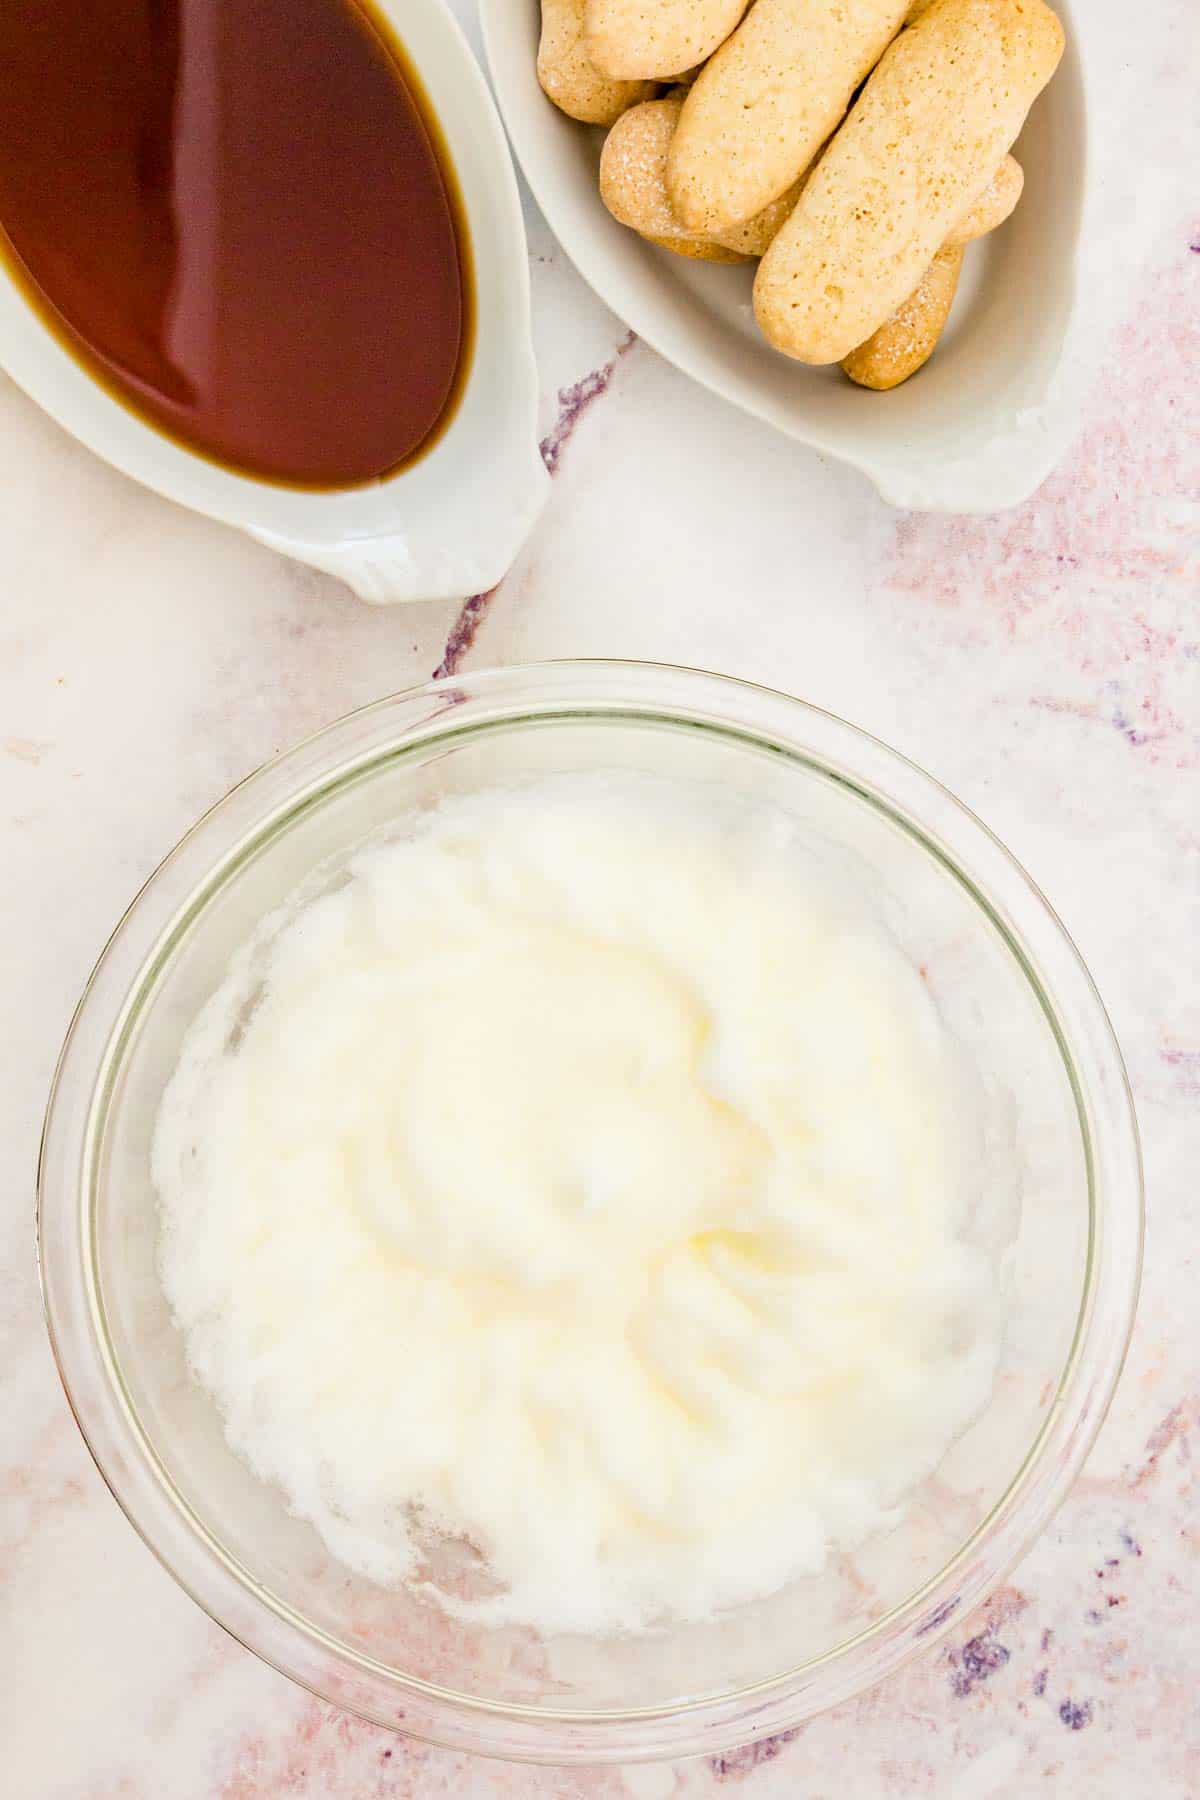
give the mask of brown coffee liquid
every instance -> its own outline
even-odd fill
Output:
[[[353,0],[0,0],[0,248],[41,314],[80,362],[116,396],[178,441],[240,471],[290,485],[337,489],[393,472],[429,447],[454,410],[470,353],[472,314],[467,238],[453,174],[416,76],[381,23]]]

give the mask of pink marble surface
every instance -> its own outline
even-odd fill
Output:
[[[531,215],[536,333],[544,380],[544,447],[555,490],[540,529],[500,589],[456,607],[369,612],[338,586],[142,492],[90,458],[0,380],[0,781],[6,1078],[0,1089],[0,1631],[8,1653],[0,1698],[1,1787],[16,1800],[415,1800],[450,1794],[634,1800],[936,1795],[1187,1796],[1200,1793],[1197,1456],[1200,1440],[1196,1166],[1200,1163],[1200,989],[1196,961],[1200,863],[1200,215],[1184,176],[1197,165],[1192,80],[1199,60],[1194,0],[1147,9],[1142,37],[1126,39],[1127,10],[1097,0],[1095,38],[1110,129],[1098,160],[1096,380],[1076,448],[1032,502],[999,518],[958,520],[891,514],[862,480],[786,443],[687,384],[591,299]],[[347,1719],[290,1686],[211,1626],[135,1540],[87,1459],[58,1388],[41,1326],[32,1253],[32,1179],[39,1117],[59,1040],[88,969],[123,904],[194,816],[258,761],[350,706],[444,669],[562,654],[630,655],[696,662],[784,686],[871,729],[928,767],[987,819],[1040,881],[1090,963],[1125,1047],[1145,1137],[1150,1228],[1142,1309],[1124,1382],[1087,1468],[1053,1526],[984,1609],[887,1685],[783,1738],[709,1762],[574,1774],[469,1762]]]

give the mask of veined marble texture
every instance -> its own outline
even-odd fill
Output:
[[[1087,240],[1095,377],[1074,449],[1039,493],[1019,510],[983,520],[894,514],[859,476],[795,447],[692,386],[638,342],[583,287],[530,207],[535,329],[543,382],[543,448],[554,491],[538,530],[500,589],[464,605],[369,611],[338,585],[145,493],[90,457],[0,379],[0,784],[6,1052],[0,1099],[0,1641],[0,1788],[14,1800],[428,1800],[435,1796],[680,1800],[898,1800],[902,1796],[1183,1800],[1200,1793],[1200,1337],[1197,1322],[1200,1110],[1200,197],[1195,188],[1200,19],[1194,0],[1156,0],[1140,10],[1094,0],[1088,15],[1092,102],[1101,119]],[[1074,935],[1110,1009],[1134,1082],[1147,1159],[1148,1245],[1141,1310],[1124,1381],[1086,1469],[1051,1528],[983,1608],[886,1685],[784,1737],[708,1761],[589,1773],[504,1767],[428,1749],[338,1714],[274,1674],[207,1621],[140,1545],[93,1469],[61,1395],[41,1322],[33,1255],[33,1174],[41,1107],[69,1012],[110,927],[141,882],[194,817],[257,763],[348,708],[441,671],[561,655],[615,655],[690,662],[782,686],[865,727],[913,757],[980,813],[1032,872]]]

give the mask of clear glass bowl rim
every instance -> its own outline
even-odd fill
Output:
[[[251,774],[197,821],[144,884],[103,949],[72,1019],[50,1090],[38,1167],[37,1250],[47,1328],[68,1402],[100,1473],[146,1545],[207,1614],[265,1661],[339,1707],[431,1742],[476,1753],[557,1764],[615,1762],[716,1753],[783,1731],[874,1684],[949,1630],[997,1584],[1047,1523],[1078,1473],[1111,1401],[1128,1346],[1140,1279],[1143,1224],[1141,1157],[1131,1092],[1116,1040],[1096,988],[1066,930],[1023,869],[978,818],[915,764],[858,728],[787,694],[706,671],[638,662],[566,661],[488,670],[426,683],[350,712]],[[211,894],[253,850],[324,794],[381,761],[482,729],[570,719],[624,718],[714,732],[773,750],[843,783],[910,832],[959,880],[1007,940],[1051,1023],[1075,1094],[1089,1175],[1089,1245],[1074,1342],[1051,1406],[1008,1490],[942,1570],[869,1628],[815,1659],[746,1688],[647,1709],[576,1711],[490,1701],[411,1678],[331,1638],[261,1587],[212,1537],[168,1479],[129,1402],[104,1326],[93,1255],[91,1154],[120,1050],[154,970]]]

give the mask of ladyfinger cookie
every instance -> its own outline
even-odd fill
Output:
[[[674,93],[639,104],[628,111],[615,123],[605,139],[600,158],[599,181],[601,199],[611,214],[621,223],[648,237],[667,238],[690,236],[670,205],[665,183],[665,170],[668,148],[683,105],[682,95]]]
[[[925,363],[934,350],[952,306],[965,254],[960,244],[943,248],[937,253],[918,286],[889,319],[840,363],[844,372],[855,384],[880,391],[891,389],[905,381]]]
[[[983,190],[973,201],[948,234],[944,247],[968,243],[991,232],[1006,220],[1016,207],[1023,190],[1024,174],[1020,164],[1011,155],[1007,155]]]
[[[584,24],[586,51],[594,66],[611,77],[668,79],[706,60],[738,25],[749,0],[584,0]]]
[[[587,56],[583,41],[583,0],[541,0],[542,27],[537,58],[537,76],[544,93],[561,111],[584,123],[610,125],[631,106],[652,97],[657,90],[654,82],[614,80],[597,70]]]
[[[760,258],[793,210],[808,173],[807,168],[796,181],[778,197],[751,218],[739,225],[732,226],[716,235],[715,240],[754,258]]]
[[[798,191],[795,187],[754,218],[713,240],[699,238],[682,224],[671,205],[665,179],[668,150],[684,101],[683,93],[676,92],[631,108],[612,126],[601,152],[599,180],[601,197],[610,214],[645,237],[672,247],[677,242],[704,244],[738,253],[737,258],[760,256],[794,204]],[[705,260],[733,260],[709,256]]]
[[[818,365],[842,360],[866,340],[901,306],[1018,134],[1030,107],[1055,70],[1063,49],[1062,24],[1042,0],[934,0],[928,10],[891,45],[803,189],[795,209],[761,260],[753,292],[759,328],[775,347],[800,361]]]
[[[757,0],[739,27],[712,57],[689,92],[669,156],[667,180],[673,206],[687,229],[712,237],[756,215],[795,182],[841,119],[855,89],[874,65],[902,23],[909,0]]]
[[[963,259],[963,246],[997,228],[1013,211],[1023,189],[1023,170],[1010,154],[957,223],[915,290],[875,333],[841,362],[842,369],[856,384],[878,390],[891,389],[909,378],[930,358],[944,328],[957,290]]]
[[[688,237],[669,237],[646,234],[648,241],[672,252],[690,259],[722,264],[736,264],[750,260],[750,258],[715,241]]]

